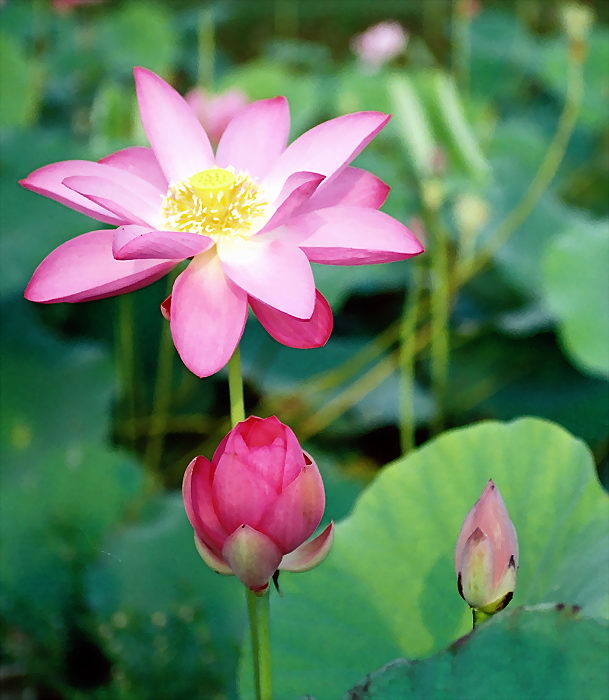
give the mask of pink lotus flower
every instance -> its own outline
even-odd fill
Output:
[[[388,187],[371,173],[346,166],[388,122],[389,116],[378,112],[361,112],[332,119],[306,132],[286,149],[290,118],[286,99],[281,97],[253,102],[239,112],[226,129],[214,154],[205,131],[184,99],[157,75],[143,68],[134,69],[142,122],[152,148],[130,147],[95,162],[80,160],[59,162],[38,169],[20,182],[23,186],[117,228],[95,230],[72,239],[59,246],[38,266],[24,293],[28,300],[44,303],[89,301],[132,291],[156,281],[185,259],[193,258],[176,280],[165,310],[171,305],[170,322],[174,343],[185,365],[199,377],[214,374],[228,362],[243,333],[249,306],[272,337],[290,347],[309,348],[324,345],[332,330],[332,313],[324,297],[316,290],[310,262],[341,265],[373,264],[404,259],[422,253],[422,246],[402,224],[377,209],[387,197]]]
[[[200,88],[194,88],[185,95],[186,100],[193,110],[213,144],[218,144],[222,135],[230,122],[242,108],[248,104],[247,96],[240,89],[231,89],[216,95],[208,94]]]
[[[472,608],[491,614],[503,609],[511,600],[515,588],[518,563],[518,544],[516,532],[499,491],[490,479],[480,498],[469,512],[461,529],[456,548],[455,563],[459,592]]]
[[[397,21],[384,21],[369,28],[361,34],[354,37],[351,43],[353,51],[363,63],[374,70],[378,70],[381,66],[395,58],[405,50],[408,42],[408,35]]]
[[[194,530],[196,546],[205,563],[220,574],[235,575],[250,589],[259,592],[265,590],[271,577],[279,570],[302,572],[319,564],[329,551],[333,536],[332,523],[312,541],[303,544],[318,526],[324,511],[325,499],[323,483],[316,465],[300,446],[292,430],[274,417],[264,419],[251,417],[234,427],[219,445],[211,462],[204,457],[197,457],[188,465],[183,482],[183,496],[187,515]]]

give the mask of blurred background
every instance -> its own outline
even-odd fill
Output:
[[[392,111],[393,120],[356,161],[393,187],[384,209],[411,227],[426,243],[428,253],[412,262],[348,268],[314,265],[317,282],[335,312],[335,331],[325,349],[298,351],[278,345],[251,319],[242,343],[248,413],[278,416],[291,425],[321,466],[328,492],[327,520],[344,518],[361,489],[385,464],[444,430],[482,420],[534,415],[557,422],[587,443],[596,456],[602,482],[608,484],[609,422],[609,235],[609,76],[609,5],[601,1],[572,6],[552,0],[434,0],[238,0],[191,2],[5,0],[0,5],[1,266],[2,362],[2,469],[0,579],[2,602],[0,678],[4,698],[155,698],[228,698],[237,698],[235,673],[244,621],[239,585],[210,573],[197,558],[178,492],[185,467],[193,455],[210,455],[227,429],[228,397],[224,373],[201,381],[181,366],[158,308],[168,292],[166,279],[128,296],[83,304],[33,305],[21,294],[37,264],[58,244],[99,224],[18,187],[17,181],[39,166],[65,158],[96,159],[125,146],[145,143],[135,104],[132,67],[141,64],[161,74],[187,96],[215,140],[231,115],[248,101],[280,94],[290,99],[293,137],[322,120],[353,110]]]

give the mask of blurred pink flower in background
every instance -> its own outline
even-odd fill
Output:
[[[53,8],[58,11],[63,12],[67,11],[73,8],[83,5],[94,5],[103,3],[106,0],[53,0]]]
[[[249,101],[245,93],[238,89],[234,88],[219,94],[206,93],[202,88],[194,88],[185,95],[185,99],[191,107],[204,128],[212,143],[218,144],[223,133],[230,122]]]
[[[408,41],[408,34],[397,21],[384,21],[369,28],[361,34],[357,35],[352,39],[351,46],[353,51],[365,65],[377,71],[383,65],[400,55],[406,48]]]
[[[459,592],[472,608],[491,614],[504,608],[511,600],[515,587],[519,556],[517,535],[515,529],[499,491],[490,479],[481,496],[465,518],[456,546],[455,567],[458,578]]]
[[[220,574],[235,575],[251,590],[262,592],[277,569],[301,573],[319,564],[329,551],[333,536],[332,523],[313,540],[304,544],[318,526],[324,512],[325,498],[323,483],[317,467],[310,457],[304,453],[291,429],[274,417],[264,419],[251,417],[234,427],[217,448],[211,462],[204,457],[196,457],[189,465],[183,478],[183,496],[187,515],[194,530],[197,548],[205,563]]]
[[[424,251],[415,236],[401,223],[378,210],[389,192],[388,186],[369,172],[347,166],[388,122],[389,115],[371,111],[344,115],[314,127],[287,146],[291,118],[286,98],[278,97],[254,102],[241,109],[225,130],[214,155],[208,136],[189,105],[171,86],[146,68],[135,68],[136,87],[143,126],[152,148],[129,147],[95,162],[80,160],[64,161],[41,167],[20,182],[25,187],[117,228],[94,230],[67,241],[49,254],[37,268],[25,291],[26,298],[39,303],[80,302],[127,293],[152,283],[189,258],[193,258],[174,283],[171,296],[163,305],[164,314],[169,316],[173,341],[185,365],[198,377],[209,376],[224,367],[241,339],[250,306],[267,332],[280,343],[300,349],[325,345],[333,326],[331,308],[316,288],[310,262],[334,265],[374,264],[406,259]]]

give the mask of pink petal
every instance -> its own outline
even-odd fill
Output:
[[[325,559],[329,552],[333,542],[334,532],[334,526],[332,522],[323,530],[323,532],[312,540],[300,546],[292,552],[284,556],[279,567],[282,570],[298,573],[312,569],[319,564]]]
[[[208,376],[220,370],[229,360],[243,332],[247,316],[247,295],[225,277],[214,249],[196,257],[180,275],[173,286],[170,323],[174,343],[185,365],[195,374],[200,377]]]
[[[306,212],[334,206],[349,206],[366,207],[376,209],[380,208],[388,196],[390,189],[383,181],[367,171],[353,167],[346,167],[324,182],[304,205],[301,211]]]
[[[299,212],[316,190],[320,183],[324,180],[324,176],[314,173],[299,172],[290,176],[286,182],[278,199],[278,206],[275,212],[265,226],[261,229],[261,233],[275,229],[285,223],[297,212]]]
[[[182,493],[186,512],[189,520],[199,540],[203,542],[218,555],[228,534],[222,527],[215,513],[212,498],[212,484],[215,468],[205,457],[199,456],[192,460],[185,471],[182,484]]]
[[[268,537],[247,525],[243,525],[227,539],[222,554],[234,573],[246,586],[253,590],[261,590],[265,588],[281,562],[281,553],[274,542]]]
[[[270,306],[250,296],[249,302],[257,318],[270,335],[279,342],[289,347],[304,349],[320,347],[325,345],[331,334],[333,326],[333,318],[331,308],[321,293],[316,290],[316,299],[314,311],[310,319],[299,319],[277,310]]]
[[[116,228],[113,244],[113,254],[116,259],[121,260],[142,258],[147,259],[171,259],[182,260],[206,251],[215,244],[211,238],[194,233],[150,230],[150,228],[136,225],[129,225]]]
[[[114,225],[120,225],[128,221],[124,218],[116,215],[76,192],[66,187],[63,183],[64,179],[71,176],[89,176],[107,173],[106,165],[84,160],[72,160],[54,163],[37,169],[18,183],[25,188],[59,202],[75,210],[102,222]]]
[[[230,533],[243,524],[256,527],[266,509],[277,499],[277,492],[268,481],[264,479],[234,452],[226,451],[219,460],[216,469],[212,487],[214,508],[220,522],[226,531]]]
[[[221,555],[218,555],[201,540],[195,535],[194,539],[197,551],[207,566],[208,566],[217,573],[224,575],[233,575],[233,571]]]
[[[331,207],[304,214],[290,221],[289,226],[305,236],[300,244],[310,261],[326,264],[349,265],[373,264],[405,259],[423,253],[423,247],[412,233],[401,223],[384,213],[370,208],[354,207]]]
[[[216,160],[219,167],[233,166],[237,170],[242,170],[257,178],[262,178],[285,149],[290,129],[290,115],[287,101],[283,96],[254,102],[242,109],[231,121],[221,137],[217,151]]]
[[[386,124],[391,116],[378,112],[359,112],[342,116],[325,122],[307,131],[290,145],[280,157],[265,179],[271,184],[282,183],[294,172],[307,171],[319,173],[329,177],[340,168],[354,159]]]
[[[163,194],[148,182],[128,172],[104,166],[113,171],[110,177],[88,176],[74,176],[64,179],[63,184],[68,188],[72,190],[121,217],[126,222],[154,226],[159,222]]]
[[[166,193],[168,186],[167,180],[163,172],[160,167],[152,149],[144,147],[129,147],[111,154],[101,159],[99,162],[121,169],[126,170],[149,182],[163,193]]]
[[[311,267],[306,257],[298,247],[275,240],[265,240],[263,236],[255,236],[248,239],[220,241],[217,247],[224,271],[235,283],[250,295],[279,310],[299,318],[310,318],[313,312],[315,303],[315,287]]]
[[[191,108],[179,94],[156,74],[144,68],[136,67],[134,71],[139,108],[144,129],[160,165],[168,181],[172,183],[185,179],[205,169],[213,167],[214,159],[209,139]]]
[[[113,230],[98,230],[81,235],[62,244],[47,256],[37,268],[29,283],[24,296],[31,301],[46,303],[66,301],[77,302],[98,299],[135,290],[152,283],[164,275],[176,265],[174,260],[154,261],[137,260],[129,261],[116,261],[112,254]]]
[[[281,494],[270,506],[258,524],[258,529],[272,537],[284,554],[291,552],[308,538],[318,526],[323,514],[325,503],[324,486],[315,462],[305,466],[297,477],[285,488]]]

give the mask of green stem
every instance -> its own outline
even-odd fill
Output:
[[[420,300],[423,287],[424,272],[420,263],[414,262],[412,270],[412,281],[405,301],[400,332],[400,438],[402,454],[406,454],[414,448],[415,440],[414,382],[415,377],[416,335],[417,322],[419,314]]]
[[[258,659],[259,661],[259,645],[258,632],[256,595],[249,589],[245,588],[247,606],[250,628],[250,632],[252,652],[252,660],[256,693],[257,700],[260,700],[260,673]]]
[[[214,10],[211,6],[201,11],[199,19],[197,36],[198,40],[198,83],[208,91],[212,91],[214,86],[215,39]]]
[[[133,301],[130,295],[125,294],[118,297],[117,301],[118,311],[117,348],[119,373],[121,380],[122,398],[122,421],[126,438],[131,449],[135,449],[135,433],[134,428],[136,413],[136,385],[134,373],[134,355],[135,339],[133,327],[134,320],[133,309]]]
[[[469,89],[470,38],[470,27],[471,15],[464,6],[463,0],[453,0],[452,21],[452,67],[458,81],[463,97],[467,97]]]
[[[252,603],[247,604],[255,609],[256,639],[254,643],[252,632],[253,648],[255,652],[254,662],[255,668],[254,674],[257,682],[257,700],[272,700],[272,681],[271,662],[269,601],[270,595],[268,590],[262,595],[257,595],[248,590],[248,596],[254,599]],[[250,612],[250,620],[252,619]]]
[[[151,417],[149,438],[144,457],[144,461],[154,478],[158,476],[163,452],[171,398],[173,361],[174,353],[170,324],[162,318],[162,326],[154,391]],[[170,294],[179,270],[177,269],[168,277],[167,295]]]
[[[229,387],[230,407],[231,423],[233,426],[245,419],[244,396],[239,347],[237,347],[234,352],[228,364],[228,377]]]
[[[431,426],[432,434],[438,434],[444,427],[444,412],[448,374],[450,348],[448,327],[450,312],[450,286],[448,260],[448,241],[446,231],[436,211],[428,211],[425,216],[425,222],[428,234],[433,243],[430,249],[431,259],[431,340],[430,347],[431,369],[431,382],[436,404],[435,417]]]
[[[472,608],[473,630],[482,623],[491,617],[492,615],[476,609]]]

